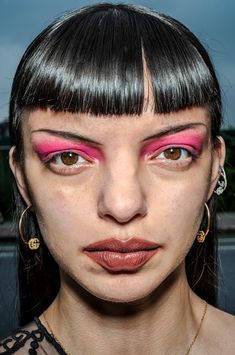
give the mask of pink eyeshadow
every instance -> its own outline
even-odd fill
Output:
[[[53,137],[53,140],[45,140],[37,142],[33,142],[33,147],[36,152],[37,152],[42,159],[46,159],[50,154],[59,152],[67,150],[78,151],[85,154],[91,158],[99,160],[103,160],[103,156],[99,149],[92,147],[82,143],[79,143],[67,140],[55,139]]]
[[[188,147],[195,151],[196,153],[200,153],[205,137],[205,132],[197,132],[190,130],[186,130],[181,132],[175,133],[161,137],[158,139],[156,139],[148,144],[146,144],[143,148],[141,152],[141,156],[143,156],[147,154],[150,154],[159,149],[161,149],[168,146],[177,146]]]

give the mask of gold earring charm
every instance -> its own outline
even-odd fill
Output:
[[[214,191],[214,193],[218,195],[218,196],[222,194],[225,190],[227,186],[227,180],[225,171],[223,167],[220,167],[220,175],[219,179],[217,183],[217,187]]]
[[[207,215],[207,226],[205,231],[201,230],[199,230],[196,236],[197,240],[199,243],[203,243],[204,242],[206,237],[208,233],[210,228],[210,224],[211,218],[210,211],[206,203],[205,202],[205,206]]]
[[[18,227],[21,240],[28,246],[30,250],[37,250],[40,246],[40,240],[35,236],[31,237],[27,242],[24,238],[24,237],[22,229],[23,220],[25,215],[30,208],[32,207],[30,206],[28,206],[22,213],[20,217],[19,223]]]

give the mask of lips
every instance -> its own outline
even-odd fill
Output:
[[[84,248],[84,254],[91,258],[92,260],[106,269],[110,271],[116,272],[135,271],[145,264],[154,255],[155,255],[159,248],[158,244],[152,242],[137,238],[132,238],[126,241],[123,241],[113,238],[93,243]]]

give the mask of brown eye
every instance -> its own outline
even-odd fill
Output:
[[[182,151],[182,149],[180,148],[170,148],[164,151],[164,157],[167,159],[173,160],[177,160],[181,157]]]
[[[62,160],[63,164],[68,165],[72,165],[77,163],[78,162],[78,158],[79,158],[78,154],[71,152],[63,152],[61,155],[61,162]]]

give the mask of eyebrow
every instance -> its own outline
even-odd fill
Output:
[[[81,141],[85,143],[89,143],[89,144],[101,146],[101,144],[85,136],[83,136],[73,133],[72,132],[48,129],[39,129],[37,130],[33,130],[32,133],[37,132],[44,132],[57,137],[61,137],[65,139],[71,140]]]
[[[81,141],[85,143],[91,144],[93,145],[102,146],[102,144],[91,139],[85,136],[83,136],[70,132],[57,130],[47,129],[41,128],[43,129],[33,130],[32,133],[37,132],[44,132],[57,137],[61,137],[65,139],[71,140]],[[149,140],[159,138],[163,136],[168,135],[192,128],[194,128],[198,126],[203,126],[207,128],[206,124],[196,122],[198,123],[192,123],[167,127],[166,129],[160,131],[153,135],[147,137],[142,141],[145,142]]]
[[[142,141],[144,142],[153,139],[159,138],[163,136],[172,134],[183,131],[188,129],[197,127],[198,126],[204,126],[207,130],[207,125],[203,123],[189,123],[191,124],[187,124],[172,126],[165,128],[167,129],[162,130],[159,132],[153,135],[149,136]]]

